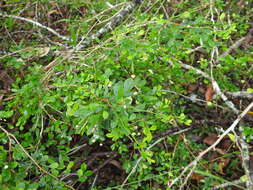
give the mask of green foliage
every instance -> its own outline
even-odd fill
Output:
[[[21,50],[14,56],[7,56],[2,59],[6,68],[10,68],[13,72],[9,75],[16,80],[11,87],[11,98],[2,103],[0,112],[1,126],[12,133],[39,165],[51,174],[60,178],[64,175],[75,173],[74,185],[85,184],[92,185],[94,174],[88,163],[89,154],[97,150],[97,143],[106,144],[105,149],[117,152],[122,168],[126,174],[130,173],[139,157],[143,158],[133,175],[127,181],[127,189],[159,189],[165,189],[168,182],[180,174],[181,169],[193,160],[193,154],[188,147],[192,147],[197,153],[203,149],[201,145],[186,139],[179,141],[179,136],[167,137],[165,141],[166,147],[160,145],[150,149],[146,149],[156,140],[154,136],[178,125],[191,126],[192,119],[187,106],[188,102],[176,94],[188,95],[186,85],[199,82],[210,83],[200,78],[193,70],[187,71],[180,67],[179,60],[209,73],[211,54],[215,47],[225,52],[231,44],[229,39],[235,39],[246,33],[250,25],[244,23],[251,17],[247,14],[241,19],[241,13],[233,10],[234,1],[231,5],[232,15],[226,8],[226,1],[220,0],[214,2],[217,10],[214,23],[211,19],[209,1],[187,1],[170,5],[174,11],[167,20],[157,5],[151,6],[149,11],[140,13],[144,6],[150,6],[149,2],[145,2],[143,6],[131,16],[136,18],[135,23],[129,24],[129,19],[105,37],[111,39],[107,41],[98,41],[100,47],[93,47],[82,52],[78,52],[68,60],[59,61],[51,70],[45,71],[44,66],[52,61],[53,56],[49,54],[42,58],[43,50],[35,45],[24,40],[19,44],[8,48],[12,50]],[[55,179],[39,170],[23,151],[18,144],[1,131],[0,136],[0,189],[67,189],[62,181]],[[240,50],[220,58],[216,65],[212,69],[213,76],[224,91],[239,91],[253,73],[253,68],[249,69],[249,64],[253,61],[252,48],[247,51]],[[85,35],[94,23],[94,14],[108,8],[105,2],[75,0],[58,2],[60,6],[67,6],[72,14],[67,18],[61,18],[53,24],[64,22],[68,25],[66,31],[73,40],[72,45],[76,45],[79,37]],[[82,155],[74,156],[69,154],[70,149],[79,145],[74,136],[78,136],[92,149]],[[205,172],[205,183],[200,183],[198,188],[192,185],[191,189],[209,189],[220,180]],[[113,181],[105,185],[96,183],[93,189],[120,189],[121,182]],[[19,25],[15,25],[15,20],[7,18],[0,25],[13,32]],[[90,19],[88,23],[77,13],[82,6],[88,10],[86,17]],[[116,10],[111,10],[95,18],[105,20],[111,16]],[[244,127],[244,135],[250,140],[253,133],[251,127]],[[45,0],[40,2],[42,7],[53,8],[49,1]],[[203,52],[193,51],[200,46]],[[57,50],[61,47],[50,47],[51,50]],[[108,1],[115,4],[124,1]],[[95,26],[94,33],[100,27]],[[15,14],[19,9],[11,11]],[[26,27],[30,29],[29,25],[25,22]],[[176,92],[169,95],[169,91]],[[248,85],[247,90],[252,90]],[[28,51],[23,50],[28,47]]]

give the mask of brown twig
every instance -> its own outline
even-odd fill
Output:
[[[178,60],[177,60],[182,68],[189,70],[193,70],[198,74],[211,81],[212,85],[215,90],[216,94],[220,96],[225,103],[235,114],[239,114],[239,111],[235,106],[225,95],[221,90],[217,82],[210,76],[206,73],[198,69],[193,67],[190,65],[185,64]],[[177,181],[185,175],[185,174],[188,170],[190,171],[187,176],[186,179],[188,178],[190,174],[194,171],[197,165],[197,164],[200,160],[207,152],[211,150],[210,147],[216,148],[214,147],[218,144],[215,144],[220,142],[224,136],[228,134],[230,131],[234,131],[235,126],[236,126],[241,119],[241,117],[238,121],[238,118],[232,125],[232,126],[227,129],[214,144],[207,149],[203,152],[192,162],[187,166],[179,176],[172,181],[172,182],[168,183],[168,187],[172,187],[175,183]],[[243,164],[245,171],[246,174],[249,181],[246,183],[249,190],[253,188],[253,177],[252,170],[246,157],[243,157]],[[242,156],[243,155],[248,155],[248,153],[247,149],[241,149]],[[253,107],[253,102],[245,109],[249,109],[248,110],[243,116],[247,114],[247,113],[250,109],[249,106]],[[241,146],[245,146],[247,143],[244,141],[239,141]],[[172,65],[174,64],[170,61],[168,62]],[[158,58],[163,61],[160,57]],[[233,124],[236,123],[234,127]],[[250,35],[252,35],[251,32]],[[241,144],[241,143],[245,143],[243,144]],[[185,185],[185,183],[182,184]]]
[[[245,91],[238,91],[236,92],[225,92],[226,95],[227,93],[227,95],[232,97],[235,98],[240,98],[253,99],[253,93],[251,92],[252,93]]]
[[[103,27],[100,29],[94,34],[86,38],[84,38],[78,43],[76,47],[75,47],[66,54],[63,58],[59,58],[59,57],[54,60],[46,66],[45,65],[44,70],[48,71],[50,69],[58,62],[67,60],[72,54],[73,52],[78,51],[85,48],[89,47],[92,43],[95,40],[100,38],[107,33],[112,30],[122,22],[128,14],[132,12],[134,8],[135,8],[140,4],[141,4],[143,0],[132,0],[132,1],[126,4],[124,8],[114,15],[110,21]]]
[[[242,44],[250,38],[252,38],[253,34],[253,29],[250,29],[247,35],[243,37],[238,40],[233,44],[230,46],[228,50],[227,50],[218,57],[223,57],[228,55],[229,54],[234,50],[239,48]]]
[[[110,21],[103,27],[94,34],[89,37],[85,40],[82,41],[80,45],[75,49],[78,50],[88,47],[93,41],[102,37],[103,35],[112,30],[122,22],[128,14],[132,12],[137,6],[141,4],[143,0],[132,0],[132,1],[126,4],[124,8],[114,15]]]
[[[10,133],[5,129],[1,126],[0,125],[0,129],[6,134],[10,141],[11,138],[18,144],[21,149],[26,155],[34,164],[39,170],[40,171],[45,174],[49,176],[58,181],[62,181],[60,179],[49,172],[40,166],[38,162],[31,156],[19,142],[14,135]],[[65,184],[64,185],[64,186],[72,190],[75,190],[72,186]]]
[[[240,121],[247,113],[253,106],[253,101],[252,103],[248,105],[246,109],[242,112],[228,129],[219,137],[217,141],[210,146],[199,154],[195,159],[195,160],[191,162],[191,163],[187,165],[178,177],[177,177],[173,180],[168,183],[168,187],[171,188],[177,181],[183,177],[188,170],[190,170],[190,172],[194,170],[197,164],[203,156],[211,150],[215,148],[221,141],[224,137],[232,131],[234,131],[235,127],[237,126]]]
[[[231,101],[229,100],[228,99],[225,95],[221,90],[218,84],[214,79],[213,81],[213,78],[206,73],[198,69],[193,67],[193,66],[182,63],[180,60],[176,60],[182,68],[189,70],[193,70],[198,74],[211,81],[212,83],[212,85],[217,95],[219,95],[228,107],[232,109],[234,113],[238,114],[239,112],[239,111]],[[159,59],[164,62],[162,58],[160,56]],[[174,64],[170,61],[167,61],[171,64]]]
[[[40,23],[31,19],[26,18],[18,16],[10,15],[5,14],[0,12],[0,16],[2,17],[6,17],[15,19],[27,22],[32,23],[32,24],[44,29],[50,32],[63,40],[71,41],[72,40],[68,37],[63,36],[58,33],[54,30],[53,29],[43,25]]]
[[[244,182],[240,180],[235,180],[235,181],[224,183],[216,186],[210,189],[211,190],[216,190],[223,189],[230,186],[235,186],[239,188],[244,189],[244,188],[238,185],[242,185],[246,182]]]

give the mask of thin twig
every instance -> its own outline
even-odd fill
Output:
[[[228,182],[224,183],[216,186],[210,189],[210,190],[214,190],[223,189],[230,186],[235,186],[240,188],[240,186],[238,185],[246,183],[240,180],[234,180],[236,181]],[[243,189],[242,186],[241,188]]]
[[[131,175],[134,173],[139,164],[143,158],[144,157],[140,157],[136,162],[130,173],[128,175],[124,181],[121,186],[122,189],[126,183]],[[157,144],[159,143],[167,137],[163,137],[159,139],[152,144],[148,147],[147,147],[146,151],[150,150],[152,148]]]
[[[87,145],[86,143],[84,144],[83,144],[77,147],[72,148],[70,151],[68,151],[67,155],[70,156],[74,154],[84,147],[88,146]]]
[[[121,2],[123,3],[120,3],[116,5],[114,5],[114,6],[104,10],[98,14],[94,16],[93,17],[86,20],[84,21],[87,23],[97,18],[107,12],[114,9],[119,7],[120,6],[124,5],[126,2]]]
[[[119,155],[116,153],[114,153],[111,157],[107,159],[104,163],[94,170],[93,169],[93,173],[96,173],[97,172],[102,168],[109,163],[117,156]]]
[[[1,126],[0,125],[0,129],[8,136],[6,137],[11,137],[19,146],[21,149],[26,155],[35,165],[41,172],[49,176],[58,181],[62,181],[60,179],[49,172],[40,166],[38,162],[29,154],[16,138],[13,134],[10,133]],[[64,186],[70,189],[75,190],[72,186],[65,184],[64,185]]]
[[[93,181],[90,189],[92,190],[94,187],[98,177],[98,173],[97,172]]]
[[[140,4],[141,4],[143,0],[132,0],[132,1],[126,4],[124,8],[114,15],[110,21],[103,27],[100,29],[94,34],[90,36],[85,39],[85,37],[82,39],[81,40],[70,52],[61,59],[61,62],[68,59],[72,54],[72,53],[80,50],[86,48],[91,45],[93,41],[100,38],[105,34],[111,30],[112,30],[123,21],[128,14],[132,12],[134,8],[135,8]],[[59,60],[57,57],[55,60],[54,60],[46,66],[44,68],[46,71],[52,68]]]
[[[68,37],[63,36],[61,35],[51,28],[43,25],[40,23],[31,19],[26,18],[18,16],[5,14],[0,12],[0,16],[5,17],[11,18],[19,20],[28,22],[33,24],[37,26],[50,32],[63,40],[71,41],[72,40]]]
[[[189,179],[192,175],[197,166],[197,161],[196,164],[194,164],[185,178],[183,182],[180,186],[179,190],[182,190],[186,184]]]
[[[253,99],[253,93],[251,92],[252,93],[245,91],[239,91],[235,92],[225,92],[225,94],[227,94],[229,96],[236,98],[240,98]]]
[[[168,136],[171,135],[175,135],[183,133],[192,129],[192,127],[186,127],[182,129],[178,128],[174,128],[170,129],[165,132],[164,132],[157,134],[154,135],[154,138],[160,138],[148,147],[146,149],[147,151],[154,147],[157,144],[163,140]],[[122,189],[123,187],[127,182],[129,178],[136,170],[136,169],[141,161],[142,161],[143,157],[140,157],[136,162],[130,173],[128,175],[124,181],[121,186]],[[129,145],[132,146],[132,144]]]
[[[232,131],[234,131],[235,128],[240,121],[247,113],[253,106],[253,101],[252,103],[248,105],[246,109],[242,112],[228,129],[218,138],[216,142],[203,151],[196,157],[194,161],[187,165],[178,177],[177,177],[172,181],[168,183],[168,187],[171,188],[177,181],[183,177],[188,170],[196,165],[200,160],[203,156],[211,150],[215,148],[221,141],[224,137]]]
[[[241,146],[240,153],[241,151],[242,161],[242,165],[245,171],[245,174],[247,178],[246,187],[247,185],[248,190],[252,190],[253,188],[253,175],[252,171],[253,172],[251,167],[250,160],[249,145],[245,142],[244,137],[238,137],[237,139]]]
[[[67,173],[69,174],[64,174],[60,176],[60,180],[63,181],[66,179],[66,178],[75,176],[76,178],[78,176],[77,173]]]
[[[192,94],[188,96],[182,94],[174,91],[168,90],[164,90],[162,89],[159,91],[164,92],[165,92],[177,95],[182,97],[193,102],[194,103],[198,103],[196,104],[203,105],[200,103],[206,104],[208,101],[200,99],[196,94]],[[214,103],[215,106],[220,108],[223,109],[229,109],[223,106],[217,105],[219,104]]]
[[[226,56],[232,52],[233,50],[237,49],[246,41],[248,40],[246,39],[252,38],[253,33],[253,29],[251,29],[246,36],[243,37],[238,40],[233,44],[230,46],[228,50],[227,50],[223,53],[222,53],[220,57],[222,57]]]
[[[238,114],[239,112],[239,111],[232,102],[228,100],[228,99],[225,95],[220,89],[218,83],[211,77],[206,73],[189,65],[185,64],[180,61],[178,61],[181,66],[182,67],[188,70],[192,69],[193,70],[198,74],[199,74],[211,81],[212,81],[213,88],[214,88],[217,94],[218,95],[220,96],[228,107],[231,108],[234,113]],[[248,162],[243,160],[244,165],[246,164],[248,166],[244,166],[245,171],[249,181],[247,184],[248,189],[250,190],[252,186],[253,189],[253,176],[251,180],[251,178],[249,174],[251,170],[251,168],[248,163]],[[196,160],[190,164],[188,166],[180,176],[176,178],[176,180],[180,179],[184,174],[186,172],[189,170],[191,173],[199,160],[200,160],[201,156],[196,162]],[[170,185],[175,183],[176,182],[172,181],[172,183],[167,185],[170,187],[172,186]],[[246,154],[245,150],[242,149],[242,154]],[[172,65],[173,63],[170,61],[169,63]],[[222,135],[226,134],[226,130]],[[190,168],[191,168],[193,169],[190,170]]]
[[[105,34],[111,30],[112,30],[124,20],[127,15],[133,11],[137,6],[141,4],[143,0],[134,0],[126,4],[124,8],[114,15],[110,21],[103,27],[100,29],[94,34],[89,37],[85,40],[82,41],[81,45],[79,45],[76,49],[77,51],[83,48],[85,48],[89,46],[93,41],[100,38]]]
[[[193,70],[198,74],[211,81],[212,83],[212,85],[217,95],[219,95],[228,107],[232,109],[234,113],[238,114],[239,112],[239,111],[232,102],[228,100],[228,99],[225,95],[221,90],[217,82],[210,77],[212,76],[210,76],[206,73],[198,69],[193,67],[193,66],[182,63],[180,60],[177,60],[177,61],[181,67],[182,67],[188,70]],[[169,62],[170,64],[174,64],[170,61]],[[163,61],[160,57],[159,59]]]

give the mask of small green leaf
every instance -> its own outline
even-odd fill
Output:
[[[154,131],[155,129],[156,131],[157,127],[156,125],[152,125],[150,128],[150,130]]]
[[[144,30],[140,30],[137,35],[140,36],[141,36],[146,32]]]
[[[83,171],[84,170],[81,169],[77,170],[77,175],[80,177],[84,176],[83,175]]]
[[[13,111],[0,111],[0,118],[9,118],[13,115]]]
[[[244,182],[248,181],[248,179],[246,175],[244,175],[240,177],[240,181]]]
[[[87,166],[84,162],[81,166],[81,168],[84,172],[87,168]]]
[[[87,177],[92,175],[93,173],[93,171],[89,170],[88,169],[85,173],[85,177],[86,175]]]
[[[124,96],[124,92],[123,83],[121,82],[116,83],[113,87],[113,91],[116,98],[119,99],[123,97]]]
[[[67,166],[67,169],[71,169],[74,165],[74,162],[72,161],[71,160]]]
[[[103,111],[103,117],[105,120],[109,117],[109,113],[107,111]]]
[[[81,176],[83,177],[79,177],[79,181],[84,182],[88,179],[87,178],[86,176]]]
[[[124,95],[128,96],[131,94],[129,94],[131,90],[134,86],[135,84],[133,79],[131,78],[127,79],[124,83]]]
[[[209,101],[208,100],[207,105],[208,107],[212,107],[213,105],[213,103]]]
[[[228,135],[231,141],[235,142],[235,136],[231,133],[228,134]]]
[[[226,16],[225,13],[222,13],[220,16],[220,20],[224,20],[225,16]]]
[[[118,99],[122,98],[124,95],[124,91],[123,87],[119,87],[118,89],[118,93],[117,96],[118,94]]]
[[[187,11],[186,10],[183,14],[182,12],[181,18],[185,18],[183,19],[190,18],[191,17],[191,13]]]
[[[55,162],[51,164],[50,165],[49,167],[53,169],[56,169],[59,165],[59,164]]]
[[[249,93],[253,93],[253,88],[247,88],[247,92]]]
[[[192,122],[192,120],[186,120],[184,123],[185,125],[190,126]]]
[[[131,121],[135,119],[136,117],[136,113],[135,115],[134,113],[130,115],[129,120]]]

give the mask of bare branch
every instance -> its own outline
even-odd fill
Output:
[[[77,147],[75,147],[68,151],[67,155],[70,156],[74,154],[80,150],[81,149],[87,146],[86,142],[85,144],[83,144]]]
[[[240,185],[246,183],[240,180],[235,180],[235,181],[224,183],[216,186],[210,189],[213,190],[223,189],[230,186],[235,186],[243,189],[245,189],[238,185]]]
[[[253,99],[253,93],[251,92],[252,93],[245,91],[239,91],[235,92],[225,92],[227,95],[235,98],[240,98]]]
[[[154,147],[157,144],[163,140],[169,135],[174,135],[183,133],[192,129],[192,127],[187,127],[189,128],[184,128],[180,130],[181,129],[176,128],[172,129],[169,130],[159,134],[155,134],[154,137],[155,138],[160,138],[157,140],[146,149],[147,151]],[[142,161],[143,157],[140,157],[136,162],[130,173],[128,175],[124,181],[121,186],[122,189],[127,182],[129,178],[136,170],[140,162]],[[131,146],[134,144],[130,144]]]
[[[55,179],[56,180],[61,181],[60,179],[49,172],[40,166],[38,162],[30,155],[20,143],[14,135],[10,133],[5,129],[1,126],[0,125],[0,130],[1,130],[6,134],[9,139],[11,138],[18,144],[21,149],[25,154],[34,164],[41,172]],[[64,185],[64,186],[70,189],[75,190],[72,186],[65,184]]]
[[[212,76],[210,76],[206,73],[198,69],[193,67],[193,66],[182,63],[180,60],[177,60],[177,61],[181,67],[182,67],[188,70],[193,70],[198,74],[211,81],[214,89],[217,95],[219,95],[228,107],[232,109],[234,113],[238,114],[239,112],[239,111],[232,102],[228,100],[228,99],[225,95],[221,90],[217,82],[210,77]],[[174,64],[169,60],[168,62],[172,65]],[[160,60],[163,61],[162,58],[159,57]]]
[[[238,137],[237,139],[241,146],[240,153],[241,151],[242,161],[242,165],[245,171],[245,174],[247,178],[247,180],[246,184],[249,190],[252,190],[253,188],[253,173],[252,168],[250,162],[249,150],[249,146],[246,142],[243,137]]]
[[[136,169],[143,158],[144,157],[140,157],[136,162],[136,163],[129,174],[128,175],[124,181],[121,186],[122,189],[126,183],[131,175],[136,171]],[[147,148],[146,150],[148,151],[149,150],[155,146],[155,145],[159,143],[166,138],[164,137],[163,137],[159,139],[152,144],[148,147]]]
[[[77,51],[83,48],[85,48],[89,46],[95,39],[99,39],[100,38],[105,34],[111,30],[112,30],[124,20],[128,14],[130,14],[137,6],[141,4],[143,0],[133,0],[125,5],[125,7],[113,16],[111,20],[103,27],[94,34],[89,37],[85,40],[83,39],[76,48]]]
[[[226,56],[226,55],[230,54],[233,50],[237,49],[246,41],[250,38],[252,38],[253,30],[253,29],[251,29],[246,36],[243,37],[238,40],[233,44],[230,46],[228,50],[226,50],[223,54],[222,53],[220,57]]]
[[[11,15],[5,14],[0,12],[0,16],[5,17],[11,18],[27,22],[32,23],[32,24],[37,26],[50,32],[63,40],[71,41],[72,40],[68,37],[66,37],[61,35],[51,28],[43,25],[40,23],[31,19],[26,18],[18,16]]]
[[[184,168],[184,169],[179,176],[170,182],[168,184],[169,189],[171,187],[180,179],[184,176],[186,172],[192,168],[194,168],[203,156],[210,151],[216,147],[226,135],[232,131],[234,131],[235,127],[237,126],[240,121],[247,113],[253,106],[253,101],[252,103],[248,105],[246,109],[241,113],[229,128],[225,131],[224,132],[215,143],[210,146],[202,152],[196,157],[194,161],[193,161]]]

